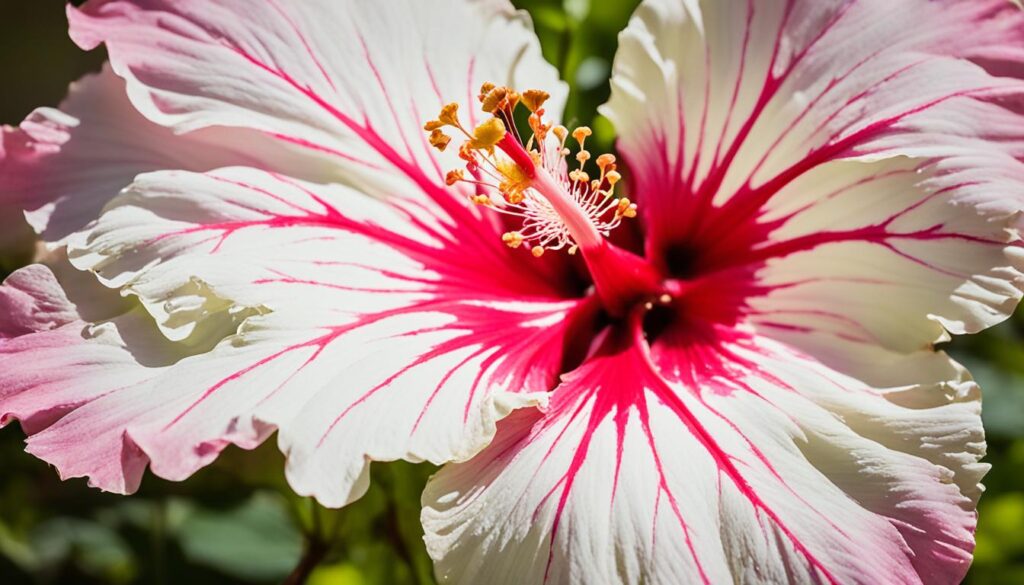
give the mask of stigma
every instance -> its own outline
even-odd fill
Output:
[[[449,133],[461,136],[457,152],[465,167],[447,172],[446,183],[450,186],[462,183],[473,185],[473,194],[468,197],[472,203],[521,220],[521,228],[502,234],[502,241],[511,248],[524,248],[537,258],[549,251],[565,250],[569,254],[602,246],[606,237],[626,219],[637,217],[637,206],[627,198],[615,194],[616,186],[621,180],[613,154],[601,154],[594,159],[585,142],[593,132],[586,126],[570,130],[561,125],[553,125],[544,119],[544,104],[550,96],[540,89],[521,92],[485,82],[478,96],[482,110],[492,116],[470,129],[461,123],[457,103],[445,104],[437,118],[424,124],[431,145],[444,152],[454,139]],[[514,120],[518,107],[528,110],[529,133],[520,133]],[[568,147],[570,137],[577,147],[575,157],[569,159],[573,150]]]

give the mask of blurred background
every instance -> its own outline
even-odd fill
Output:
[[[87,487],[81,478],[62,483],[47,465],[23,452],[23,435],[16,424],[0,431],[0,584],[251,584],[278,583],[288,578],[299,564],[314,565],[309,582],[313,585],[433,584],[418,522],[420,492],[432,468],[402,463],[374,465],[372,488],[366,497],[342,511],[327,510],[291,493],[283,479],[283,461],[272,440],[252,454],[229,448],[219,460],[184,483],[171,483],[147,475],[138,494],[128,498],[102,493]],[[966,582],[975,585],[1024,583],[1024,314],[981,335],[955,340],[947,349],[969,367],[984,389],[984,415],[989,444],[987,491],[981,502],[976,560]],[[58,106],[70,82],[98,68],[105,58],[101,51],[83,53],[67,39],[63,0],[0,0],[0,123],[17,124],[36,106]],[[595,129],[596,151],[610,151],[614,129],[595,112],[608,96],[607,82],[618,31],[624,27],[637,0],[513,0],[531,13],[549,61],[558,66],[573,89],[564,121],[567,125],[588,124]],[[28,251],[1,250],[0,276],[26,260]]]

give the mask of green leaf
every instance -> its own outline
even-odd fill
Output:
[[[262,581],[278,581],[289,574],[301,558],[303,542],[301,535],[294,525],[282,497],[271,493],[259,492],[240,507],[226,511],[217,511],[198,509],[184,519],[179,528],[179,542],[187,558],[193,562],[214,568],[234,577]]]
[[[134,556],[129,546],[119,534],[106,525],[87,519],[60,517],[43,522],[32,534],[31,545],[37,555],[40,569],[55,566],[68,561],[72,562],[85,574],[101,578],[112,584],[130,582],[136,571]]]

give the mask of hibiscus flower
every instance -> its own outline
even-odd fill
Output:
[[[58,256],[10,276],[0,300],[9,310],[0,345],[0,417],[22,423],[31,453],[107,491],[132,492],[148,466],[159,477],[180,481],[212,461],[229,443],[251,449],[276,432],[292,488],[331,507],[349,504],[367,490],[370,462],[402,459],[445,464],[423,496],[425,539],[441,580],[466,583],[956,582],[970,565],[984,450],[978,389],[962,368],[934,346],[955,334],[976,332],[1007,317],[1023,293],[1017,217],[1023,180],[1024,16],[1006,1],[848,0],[646,0],[621,36],[605,115],[615,123],[621,159],[587,151],[588,129],[557,124],[566,90],[542,58],[526,17],[498,0],[431,2],[94,0],[69,11],[72,37],[85,49],[106,43],[111,68],[78,85],[62,111],[43,110],[4,136],[3,187]]]

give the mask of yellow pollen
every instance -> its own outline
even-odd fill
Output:
[[[531,179],[519,165],[508,159],[501,159],[496,162],[496,169],[503,179],[498,187],[505,197],[508,202],[514,205],[521,203],[524,197],[523,192],[529,188]]]
[[[582,150],[577,154],[576,159],[582,164],[586,163],[591,157],[590,153],[586,150]]]
[[[535,141],[542,141],[546,139],[550,126],[543,122],[542,117],[544,110],[540,109],[535,113],[530,115],[528,119],[528,123],[534,134]]]
[[[474,195],[470,197],[471,202],[478,205],[489,206],[492,202],[489,196],[480,194],[482,195]]]
[[[628,218],[632,218],[636,217],[637,211],[637,205],[630,202],[628,198],[623,197],[618,200],[616,212],[617,215]]]
[[[608,181],[609,185],[613,186],[618,183],[621,179],[621,175],[616,171],[611,171],[606,174],[605,179]]]
[[[503,122],[497,118],[492,118],[478,125],[473,132],[473,137],[470,143],[470,147],[474,149],[492,151],[495,145],[504,138],[506,132]]]
[[[581,148],[586,138],[592,135],[592,131],[589,127],[583,126],[575,129],[572,134],[574,138],[580,143]]]
[[[467,141],[462,144],[459,148],[459,157],[468,163],[477,164],[477,158],[475,153],[470,147],[470,143]]]
[[[603,154],[597,157],[596,162],[597,166],[603,171],[609,166],[615,164],[616,160],[615,156],[611,154]]]
[[[510,111],[514,110],[516,106],[520,103],[521,99],[521,95],[518,93],[513,91],[509,91],[504,104],[503,103],[504,108]]]
[[[440,151],[444,151],[451,141],[451,137],[445,134],[439,129],[434,129],[429,136],[429,143]]]
[[[425,131],[430,132],[438,130],[446,125],[439,120],[431,120],[426,123],[423,128]]]
[[[524,239],[521,233],[517,232],[506,232],[502,237],[503,242],[510,247],[514,249],[519,247],[524,243]]]
[[[589,182],[589,175],[585,172],[577,169],[569,172],[569,178],[574,181],[581,182]]]
[[[545,251],[545,247],[539,246],[534,246],[531,250],[531,252],[534,257],[539,258],[543,255]]]

